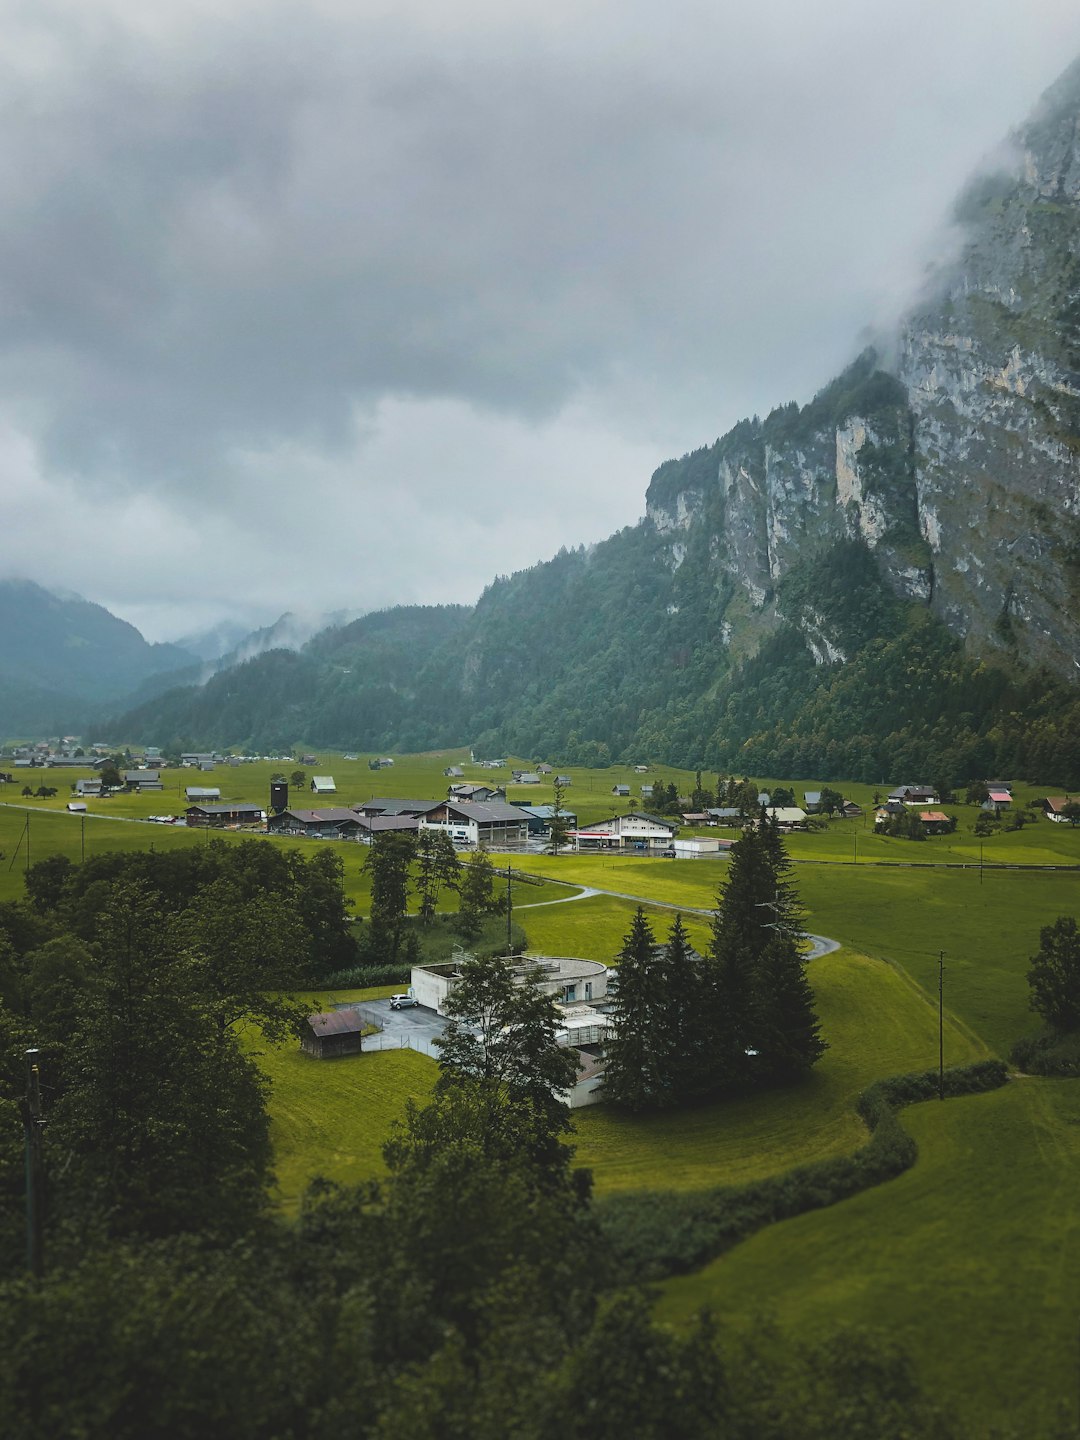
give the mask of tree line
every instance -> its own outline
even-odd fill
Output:
[[[630,1110],[670,1108],[715,1095],[737,1093],[796,1080],[811,1068],[826,1050],[815,1013],[802,950],[802,917],[788,859],[775,821],[762,818],[732,846],[726,879],[719,894],[706,955],[693,951],[680,915],[675,917],[665,943],[658,944],[643,909],[639,907],[619,955],[614,1030],[607,1047],[604,1096]]]

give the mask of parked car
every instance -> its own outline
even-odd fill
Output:
[[[419,1005],[419,1001],[413,996],[405,993],[400,993],[392,996],[390,1002],[391,1009],[399,1009],[413,1007]]]

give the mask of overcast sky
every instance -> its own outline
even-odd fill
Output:
[[[939,247],[952,195],[1080,49],[1080,9],[1073,0],[776,0],[770,4],[557,0],[525,6],[479,0],[258,0],[0,0],[0,572],[78,591],[164,639],[228,616],[258,624],[283,612],[475,599],[487,580],[637,520],[651,471],[664,459],[712,440],[743,415],[810,398],[878,326],[886,331]]]

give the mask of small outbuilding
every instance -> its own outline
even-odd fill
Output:
[[[312,792],[318,795],[336,793],[336,786],[333,776],[321,775],[315,775],[310,782],[310,788]]]
[[[361,1053],[364,1021],[358,1010],[346,1009],[313,1014],[307,1017],[301,1038],[301,1049],[315,1058],[324,1059]]]

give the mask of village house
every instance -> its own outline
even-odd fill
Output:
[[[1044,814],[1047,819],[1056,823],[1070,823],[1071,817],[1064,813],[1066,806],[1076,805],[1080,804],[1080,800],[1076,797],[1062,796],[1047,797],[1042,801]]]
[[[514,968],[515,977],[521,985],[531,978],[542,993],[552,997],[559,1005],[571,1005],[601,1000],[608,994],[608,969],[602,962],[577,958],[540,956],[523,958]],[[446,1000],[461,977],[461,959],[441,964],[414,966],[411,973],[411,992],[420,1004],[444,1015]]]
[[[997,787],[988,789],[987,799],[982,802],[982,808],[995,814],[999,814],[1011,807],[1012,801],[1011,793],[1006,789]]]
[[[570,832],[570,838],[576,850],[612,850],[665,851],[670,849],[678,828],[675,822],[640,811],[630,811]]]
[[[466,802],[473,801],[482,803],[494,800],[506,800],[505,787],[493,787],[480,783],[465,782],[451,785],[448,791],[448,799]]]
[[[158,792],[163,791],[164,787],[157,770],[129,770],[124,772],[123,779],[127,791],[140,793],[147,792]]]
[[[919,814],[919,822],[924,834],[943,834],[950,833],[954,828],[954,823],[947,814],[941,811],[926,811]]]
[[[891,801],[897,801],[906,805],[917,805],[938,802],[938,796],[934,787],[925,785],[902,785],[890,792],[887,798]]]

